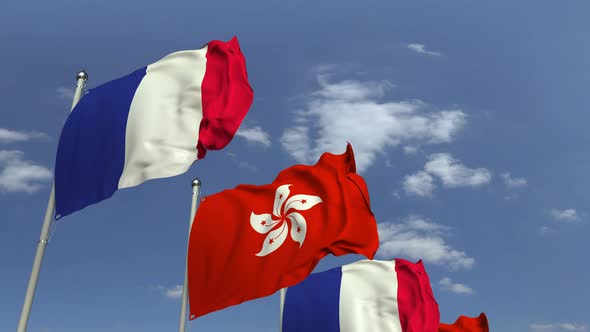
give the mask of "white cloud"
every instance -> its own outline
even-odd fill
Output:
[[[569,209],[560,210],[558,209],[552,209],[551,214],[555,220],[562,221],[580,221],[581,219],[576,210],[571,208]]]
[[[382,98],[387,90],[393,86],[390,82],[384,81],[369,81],[359,85],[359,82],[354,80],[346,80],[335,83],[329,83],[327,79],[329,75],[324,75],[320,74],[318,77],[318,82],[322,88],[312,93],[313,96],[328,99],[344,101],[354,101],[371,99],[376,98]]]
[[[294,158],[298,161],[303,163],[308,162],[313,162],[310,154],[309,129],[304,125],[299,125],[285,130],[281,138],[281,143],[284,149]]]
[[[418,150],[418,148],[414,146],[404,146],[403,149],[406,154],[415,154]]]
[[[539,229],[539,231],[540,235],[544,235],[554,230],[551,227],[547,226],[541,226]]]
[[[504,173],[500,175],[503,178],[504,182],[508,189],[514,189],[523,187],[527,185],[527,180],[524,178],[513,178],[510,173]]]
[[[492,175],[487,169],[483,168],[472,169],[465,166],[455,159],[450,154],[444,153],[437,153],[429,156],[429,161],[425,164],[424,169],[414,174],[405,176],[403,184],[405,192],[408,194],[422,196],[431,196],[433,191],[436,187],[433,176],[438,177],[442,182],[443,186],[448,188],[465,187],[476,187],[488,183],[491,179]]]
[[[573,223],[582,222],[583,218],[578,212],[577,210],[569,208],[571,209],[562,209],[564,210],[557,209],[553,209],[549,212],[555,221],[565,223]],[[542,236],[556,231],[556,229],[552,226],[544,225],[539,228],[539,234]]]
[[[319,89],[311,94],[306,108],[295,112],[294,126],[286,129],[281,138],[282,147],[294,158],[301,163],[314,163],[323,152],[342,153],[348,140],[354,148],[358,171],[362,172],[372,165],[379,154],[384,152],[385,148],[401,145],[409,145],[416,147],[422,144],[436,144],[452,142],[456,133],[466,124],[466,114],[459,110],[435,110],[427,111],[428,105],[420,101],[379,101],[391,86],[389,82],[365,82],[350,80],[331,83],[326,80],[326,75],[320,74],[318,78]]]
[[[251,164],[240,158],[237,154],[230,152],[225,152],[226,156],[230,158],[239,168],[244,168],[249,170],[250,171],[254,172],[258,170],[257,167]]]
[[[453,283],[453,281],[449,278],[447,277],[440,280],[439,285],[440,285],[442,290],[448,291],[459,294],[471,294],[475,293],[473,289],[468,286],[464,284],[458,283]]]
[[[13,150],[0,150],[0,192],[21,192],[32,193],[42,189],[42,183],[50,181],[53,175],[52,171],[43,166],[37,165],[30,161],[23,159],[24,155],[23,151]]]
[[[583,325],[571,323],[552,323],[548,324],[529,324],[530,331],[541,332],[551,332],[566,331],[570,331],[581,332],[588,331],[587,327]]]
[[[270,135],[259,126],[253,127],[241,127],[236,133],[236,135],[245,139],[249,142],[257,143],[267,147],[271,146]]]
[[[429,157],[430,161],[427,162],[424,167],[425,171],[440,178],[444,186],[449,188],[470,186],[475,187],[488,183],[491,179],[491,174],[487,169],[483,168],[472,169],[462,165],[459,161],[454,159],[450,154],[444,153],[436,153],[438,154],[433,154]]]
[[[0,128],[0,143],[7,143],[20,142],[29,141],[35,139],[48,139],[49,137],[45,134],[40,132],[32,131],[16,131],[4,128]]]
[[[182,297],[183,285],[176,285],[176,286],[169,288],[162,286],[157,286],[154,288],[161,290],[163,294],[164,295],[168,298],[173,299],[179,299]]]
[[[421,196],[431,196],[433,191],[435,187],[432,176],[426,172],[420,171],[415,174],[406,176],[404,180],[403,186],[406,193]]]
[[[56,89],[56,92],[59,98],[67,99],[69,100],[73,100],[75,89],[66,87],[60,87]]]
[[[474,258],[468,256],[465,252],[456,250],[446,243],[444,238],[451,228],[442,225],[430,222],[419,216],[411,215],[405,219],[403,223],[379,223],[378,227],[380,242],[380,247],[377,255],[388,259],[398,257],[414,260],[421,259],[428,263],[446,265],[453,269],[463,268],[467,269],[472,267],[475,262]]]
[[[408,44],[407,47],[409,49],[420,54],[432,55],[433,56],[438,56],[443,55],[439,52],[426,50],[426,49],[425,45],[421,44],[413,43],[412,44]]]

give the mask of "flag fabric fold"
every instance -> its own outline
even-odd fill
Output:
[[[376,331],[383,332],[436,332],[439,326],[439,312],[438,305],[433,296],[429,278],[421,261],[414,263],[401,259],[396,259],[391,261],[363,260],[322,272],[312,274],[302,282],[287,289],[284,305],[282,325],[282,332],[302,332],[306,331],[343,332]]]
[[[281,171],[271,184],[258,186],[252,185],[240,185],[235,188],[205,197],[196,214],[190,235],[188,253],[188,283],[190,307],[190,319],[246,301],[270,295],[280,289],[300,282],[310,274],[321,258],[329,254],[340,255],[351,253],[360,254],[372,259],[379,245],[376,221],[370,209],[369,193],[363,178],[357,174],[352,147],[348,145],[345,153],[338,155],[325,152],[314,166],[296,165]]]
[[[488,320],[486,316],[483,312],[477,317],[470,317],[462,315],[452,324],[446,324],[442,323],[440,324],[438,332],[489,332]]]
[[[114,80],[89,90],[73,109],[63,128],[58,145],[55,167],[55,194],[57,219],[112,196],[116,190],[136,186],[147,180],[174,176],[186,172],[195,160],[203,158],[207,150],[219,150],[230,142],[249,109],[253,99],[253,92],[248,82],[245,59],[240,49],[238,41],[235,37],[228,42],[212,41],[200,49],[175,52],[126,76]]]

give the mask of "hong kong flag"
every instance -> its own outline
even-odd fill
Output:
[[[478,317],[470,317],[462,315],[452,324],[447,324],[441,323],[439,326],[438,332],[489,332],[488,320],[485,313],[481,313]]]
[[[304,280],[324,256],[331,254],[338,256],[351,253],[361,254],[372,260],[379,244],[376,222],[370,207],[368,189],[362,177],[357,174],[353,151],[349,143],[345,153],[339,155],[324,153],[314,166],[296,165],[282,171],[271,184],[259,186],[243,185],[206,197],[197,211],[190,235],[188,253],[188,283],[191,320],[202,315],[250,300],[270,295],[282,288],[292,286]]]

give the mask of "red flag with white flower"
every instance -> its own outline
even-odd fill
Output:
[[[462,315],[452,324],[440,323],[439,327],[438,332],[489,332],[488,320],[486,316],[483,312],[477,317],[470,317]]]
[[[295,285],[307,277],[322,258],[329,254],[337,256],[351,253],[360,254],[372,260],[379,244],[376,222],[370,208],[369,193],[364,179],[357,174],[353,151],[349,143],[345,153],[338,155],[325,152],[314,166],[298,165],[283,170],[271,184],[259,186],[243,185],[206,197],[197,211],[190,235],[188,253],[188,286],[191,320],[202,315],[250,300],[270,295],[282,288]]]

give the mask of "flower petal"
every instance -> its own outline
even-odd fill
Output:
[[[291,222],[291,233],[290,231],[291,236],[294,241],[299,243],[301,247],[305,239],[307,227],[305,218],[300,214],[296,212],[292,212],[287,216]]]
[[[278,217],[281,217],[281,208],[283,204],[289,195],[290,193],[289,186],[290,188],[291,184],[286,184],[278,187],[276,191],[275,196],[273,210],[273,214]]]
[[[300,194],[293,196],[286,202],[284,212],[286,214],[288,210],[293,209],[300,211],[307,210],[319,203],[323,200],[317,196]]]
[[[272,220],[271,214],[261,214],[259,215],[252,212],[250,218],[250,222],[253,229],[259,233],[264,234],[268,233],[279,221],[277,220]]]
[[[270,232],[266,237],[263,244],[261,251],[255,255],[260,257],[265,256],[271,253],[280,247],[284,242],[287,236],[288,231],[288,227],[287,223],[283,222],[280,227]]]

